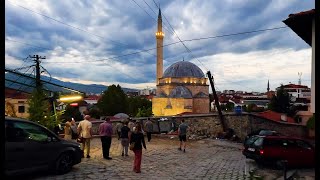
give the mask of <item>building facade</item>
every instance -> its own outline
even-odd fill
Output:
[[[158,31],[156,32],[157,48],[157,73],[156,82],[157,86],[156,91],[156,96],[152,100],[152,109],[154,116],[166,116],[175,115],[188,112],[191,113],[209,113],[209,86],[207,83],[208,80],[200,68],[194,64],[190,62],[184,61],[180,61],[173,64],[166,69],[163,74],[163,42],[164,34],[162,31],[162,24],[161,11],[159,8],[158,23]]]

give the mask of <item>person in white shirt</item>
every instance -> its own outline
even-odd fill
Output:
[[[89,158],[90,158],[90,143],[92,135],[92,123],[89,121],[91,117],[89,115],[85,115],[84,120],[80,121],[80,122],[78,126],[78,130],[79,136],[83,138],[83,140],[81,144],[81,149],[85,152],[86,150],[86,157]]]

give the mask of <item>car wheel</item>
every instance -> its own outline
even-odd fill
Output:
[[[73,158],[71,153],[63,153],[63,155],[62,153],[58,159],[57,158],[56,165],[56,169],[55,169],[57,174],[63,174],[68,172],[72,169],[73,163]]]
[[[283,160],[279,159],[281,160],[276,160],[275,163],[275,168],[279,170],[283,169],[284,167]]]

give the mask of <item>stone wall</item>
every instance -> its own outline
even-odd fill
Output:
[[[238,115],[234,113],[224,113],[225,122],[227,127],[233,129],[235,134],[242,140],[244,139],[247,134],[253,131],[260,129],[267,129],[274,130],[284,135],[299,137],[304,138],[308,137],[308,131],[306,126],[301,125],[297,124],[293,124],[282,122],[276,122],[259,117],[253,114],[245,113]],[[181,122],[181,118],[185,119],[185,121],[189,126],[188,136],[199,136],[204,138],[208,137],[212,138],[217,137],[218,133],[222,133],[222,128],[218,114],[205,114],[203,115],[187,115],[176,117],[175,116],[165,117],[168,119],[160,122],[160,117],[152,117],[151,120],[154,126],[153,127],[154,133],[166,133],[172,131],[176,131],[178,127]],[[104,121],[92,121],[94,134],[98,135],[98,126]],[[138,121],[143,124],[144,124],[147,118],[143,117],[134,119]],[[117,121],[111,122],[114,128],[117,122]]]
[[[282,122],[276,122],[266,119],[261,118],[253,114],[245,113],[238,115],[234,113],[224,113],[225,122],[227,127],[233,129],[236,136],[238,136],[243,141],[247,134],[253,131],[260,129],[268,129],[277,131],[284,135],[306,138],[308,136],[308,132],[306,127],[302,125],[293,124]],[[176,117],[171,117],[171,120],[167,123],[174,122],[178,128],[179,123],[181,118],[185,119],[185,121],[189,126],[189,136],[195,135],[205,137],[217,137],[218,133],[222,133],[222,128],[218,114],[211,114],[209,115],[193,115],[188,116],[188,115]]]

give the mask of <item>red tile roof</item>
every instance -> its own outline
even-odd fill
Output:
[[[289,16],[291,18],[292,17],[303,16],[307,15],[311,15],[315,14],[315,9],[311,9],[311,10],[299,12],[300,13],[289,14],[288,18]]]
[[[17,91],[17,90],[9,88],[5,88],[5,98],[20,99],[28,99],[30,95],[30,94],[25,93]]]
[[[300,85],[292,84],[288,84],[283,86],[285,87],[283,88],[308,88],[308,86]]]
[[[99,100],[101,97],[102,96],[94,95],[89,95],[83,99],[88,100]]]
[[[263,117],[263,118],[278,122],[284,122],[286,121],[282,121],[281,118],[282,113],[275,112],[270,110],[266,110],[268,111],[261,112],[256,115],[262,117]],[[295,123],[295,120],[292,118],[287,116],[287,121],[285,122],[291,123]]]
[[[309,45],[312,46],[312,22],[316,15],[315,10],[316,9],[307,10],[307,11],[291,14],[289,14],[288,18],[285,20],[282,21],[288,26]]]

